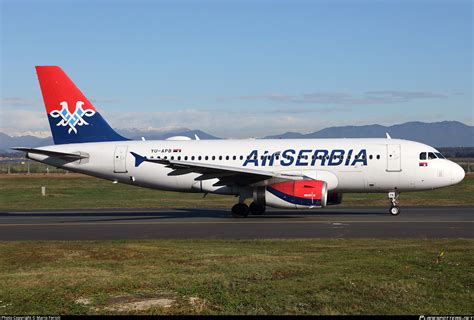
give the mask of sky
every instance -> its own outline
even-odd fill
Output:
[[[12,135],[33,134],[47,136],[50,132],[34,68],[35,65],[60,65],[112,126],[119,129],[162,130],[181,128],[200,129],[219,137],[230,138],[261,137],[290,131],[308,133],[332,126],[376,124],[389,125],[412,121],[432,122],[454,120],[472,125],[474,121],[473,84],[473,0],[420,1],[397,0],[293,1],[264,0],[243,1],[84,1],[44,1],[0,0],[1,21],[0,64],[0,131]]]

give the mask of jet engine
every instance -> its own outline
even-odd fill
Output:
[[[300,180],[298,181],[289,181],[276,183],[261,189],[254,193],[254,197],[257,203],[264,203],[269,206],[278,208],[293,209],[300,209],[321,208],[327,206],[327,185],[325,181],[317,180]]]

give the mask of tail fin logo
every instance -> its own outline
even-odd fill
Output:
[[[68,104],[66,101],[60,102],[61,110],[54,110],[49,113],[50,116],[54,118],[63,118],[55,126],[65,126],[63,127],[69,126],[68,132],[70,135],[73,131],[76,135],[77,133],[76,126],[80,126],[89,125],[89,123],[83,119],[84,116],[89,117],[93,116],[96,112],[90,109],[83,110],[84,101],[77,101],[75,111],[71,114],[68,108]]]

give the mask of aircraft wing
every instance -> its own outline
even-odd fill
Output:
[[[165,166],[174,170],[167,175],[173,176],[191,173],[197,173],[202,174],[194,180],[199,181],[214,179],[219,179],[219,182],[215,183],[214,186],[219,186],[235,184],[235,185],[244,186],[272,178],[280,178],[283,180],[300,180],[302,176],[280,173],[281,172],[265,171],[256,169],[226,166],[217,164],[199,163],[187,161],[156,159],[150,159],[132,152],[131,153],[135,158],[135,166],[139,166],[143,162],[148,162],[165,165]]]
[[[25,152],[28,153],[40,154],[48,156],[62,159],[67,160],[77,160],[82,159],[87,157],[88,156],[73,153],[69,153],[54,151],[33,148],[13,147],[15,148],[10,148],[12,149]]]

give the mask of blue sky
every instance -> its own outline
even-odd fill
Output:
[[[328,126],[377,123],[387,125],[410,121],[427,121],[457,120],[473,125],[473,2],[457,0],[447,1],[374,1],[47,1],[1,1],[1,90],[0,131],[12,134],[33,133],[50,134],[34,69],[34,65],[60,65],[92,101],[114,128],[162,129],[184,127],[203,130],[221,137],[257,137],[289,131],[312,132]]]

